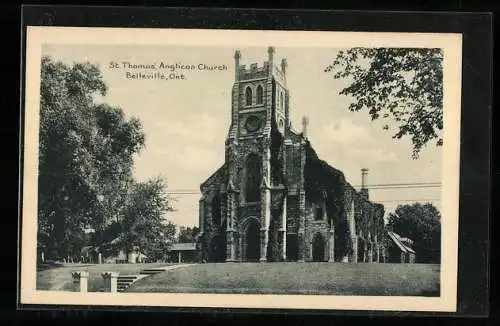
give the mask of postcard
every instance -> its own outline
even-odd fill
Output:
[[[22,304],[119,306],[455,312],[457,308],[458,220],[462,45],[461,34],[182,29],[56,27],[28,26],[26,44],[22,233],[20,299]]]

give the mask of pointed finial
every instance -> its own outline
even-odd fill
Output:
[[[281,62],[281,69],[283,73],[286,73],[286,69],[288,65],[287,66],[287,62],[286,58],[283,58]]]
[[[240,50],[236,50],[235,53],[234,57],[235,61],[235,80],[237,81],[239,79],[240,61],[241,55]]]
[[[302,121],[302,133],[304,138],[307,138],[307,127],[309,123],[309,118],[307,116],[303,116]]]
[[[272,64],[274,56],[275,49],[273,48],[275,47],[269,46],[268,49],[268,58],[269,64]]]

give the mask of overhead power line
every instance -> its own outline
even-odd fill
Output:
[[[439,188],[442,184],[439,182],[429,182],[425,183],[403,183],[381,184],[376,184],[365,186],[366,189],[374,189],[378,190],[389,189],[404,189],[427,188]],[[176,195],[198,195],[202,192],[196,189],[174,189],[166,192],[167,194]],[[361,185],[354,185],[353,187],[357,188],[361,187]]]
[[[440,201],[442,200],[439,198],[424,198],[420,199],[402,199],[384,200],[374,200],[374,202],[379,203],[389,203],[408,202],[418,202],[427,201],[431,202]]]

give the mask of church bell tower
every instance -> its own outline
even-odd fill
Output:
[[[275,50],[272,46],[267,49],[267,60],[261,66],[254,62],[248,66],[241,64],[242,56],[240,51],[236,50],[234,55],[235,65],[235,78],[232,90],[231,125],[226,141],[226,164],[228,168],[227,199],[227,244],[226,261],[243,260],[266,261],[271,213],[271,190],[273,183],[271,164],[273,133],[278,133],[284,136],[289,122],[288,101],[289,95],[286,86],[286,73],[287,63],[285,58],[278,63],[275,62]],[[250,234],[252,230],[258,230],[254,234]]]

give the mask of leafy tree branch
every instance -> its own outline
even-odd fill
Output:
[[[413,145],[412,152],[412,158],[418,158],[422,148],[433,140],[438,147],[443,144],[442,134],[443,124],[443,53],[441,49],[427,48],[351,48],[343,51],[339,51],[332,64],[325,68],[325,72],[332,73],[335,79],[346,79],[350,84],[340,91],[341,95],[349,96],[352,100],[347,109],[354,112],[366,110],[372,120],[385,119],[394,123],[393,139],[409,137]],[[389,122],[382,127],[389,131]]]

